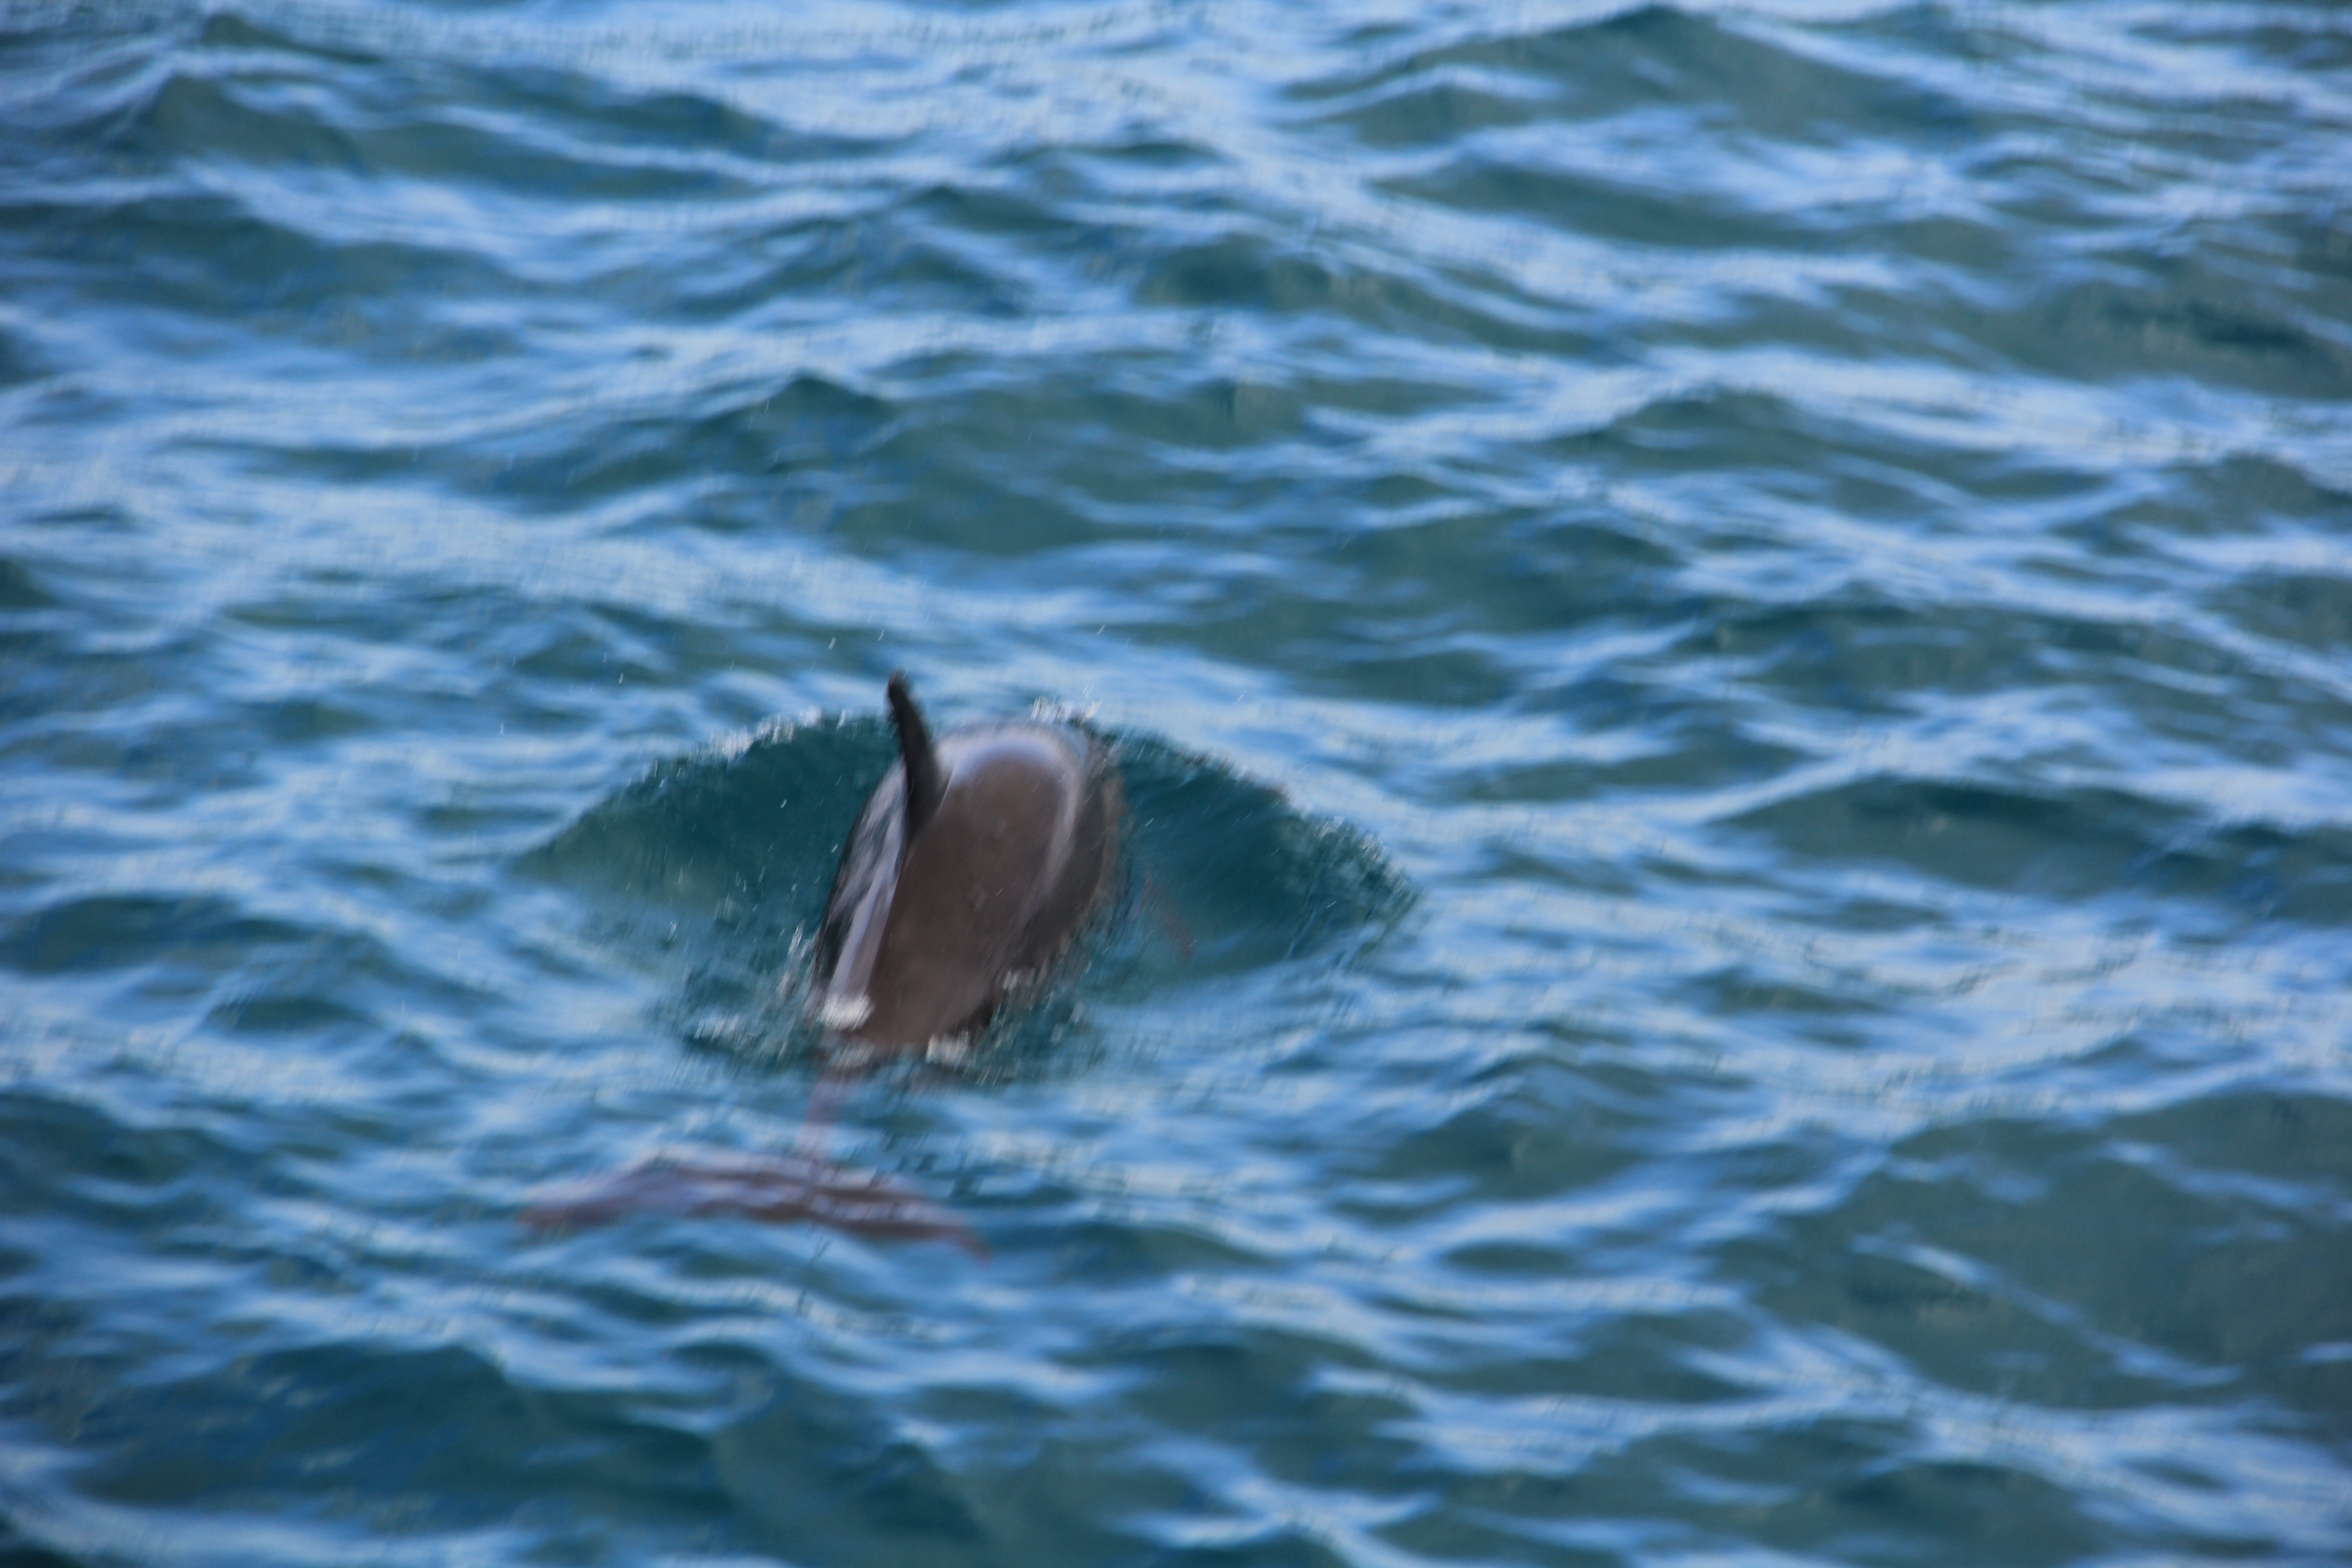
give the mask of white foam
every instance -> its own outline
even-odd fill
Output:
[[[816,1015],[819,1022],[827,1028],[845,1031],[855,1028],[870,1018],[873,1009],[869,998],[863,994],[828,994],[819,1005]]]

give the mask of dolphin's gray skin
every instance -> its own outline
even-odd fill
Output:
[[[965,1035],[988,1022],[1012,985],[1044,970],[1067,948],[1108,889],[1118,860],[1126,799],[1119,776],[1101,743],[1074,726],[1031,721],[971,725],[931,738],[902,672],[887,688],[902,757],[873,791],[845,850],[818,936],[815,997],[820,1021],[852,1039],[879,1047],[920,1047]]]

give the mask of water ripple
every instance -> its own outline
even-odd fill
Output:
[[[2351,240],[2352,47],[2327,6],[2124,0],[2042,10],[1860,0],[1465,7],[1063,3],[456,9],[403,0],[15,5],[0,29],[0,1550],[32,1562],[1318,1563],[2336,1561],[2352,1551],[2352,1170],[2345,925],[2351,917]],[[1079,963],[962,1061],[851,1086],[824,1151],[950,1209],[992,1254],[710,1218],[532,1234],[514,1216],[546,1184],[680,1150],[771,1154],[802,1141],[815,1076],[796,988],[842,832],[890,752],[879,683],[904,665],[942,717],[1046,710],[1112,742],[1135,809],[1129,886]]]

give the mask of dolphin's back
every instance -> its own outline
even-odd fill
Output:
[[[1102,895],[1116,862],[1125,800],[1116,770],[1094,738],[1068,726],[1028,722],[950,731],[930,748],[939,777],[930,810],[909,833],[905,762],[894,764],[866,805],[845,851],[820,937],[820,1016],[828,1025],[874,1045],[917,1045],[965,1033],[988,1021],[1012,985],[1048,966],[1068,946]]]

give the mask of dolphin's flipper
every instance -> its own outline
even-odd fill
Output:
[[[909,843],[936,812],[946,789],[932,740],[902,670],[892,675],[886,689],[899,740],[905,776],[906,841]]]

